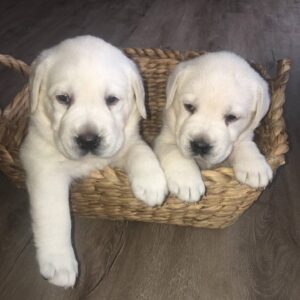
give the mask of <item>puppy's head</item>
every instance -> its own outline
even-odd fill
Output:
[[[146,114],[144,104],[144,91],[141,78],[134,63],[127,58],[121,51],[100,39],[89,36],[83,36],[64,41],[56,46],[45,51],[34,61],[30,81],[31,110],[33,118],[37,117],[51,128],[56,146],[62,154],[71,159],[79,159],[87,154],[96,155],[107,158],[113,156],[122,148],[126,124],[131,113],[137,109],[144,118]]]
[[[218,52],[203,55],[198,58],[179,64],[171,75],[167,85],[167,113],[170,126],[175,134],[178,147],[185,156],[194,157],[209,164],[218,164],[228,158],[233,149],[234,144],[243,136],[247,135],[251,136],[268,109],[270,101],[267,83],[240,57],[234,54],[226,52]]]

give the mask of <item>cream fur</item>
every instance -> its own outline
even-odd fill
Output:
[[[64,41],[56,46],[42,52],[33,64],[30,82],[31,115],[28,134],[21,148],[21,158],[27,174],[27,183],[30,199],[33,230],[39,266],[41,274],[55,285],[69,287],[74,285],[78,271],[77,263],[71,241],[71,224],[68,199],[69,185],[73,179],[88,175],[92,170],[101,169],[109,165],[126,169],[135,196],[149,205],[160,205],[163,201],[167,191],[166,181],[158,161],[150,148],[140,137],[138,126],[140,116],[146,117],[144,102],[144,92],[142,80],[134,63],[130,60],[118,49],[98,38],[90,36],[81,36]],[[101,146],[94,154],[83,154],[76,143],[75,137],[86,128],[91,128],[102,137]],[[68,106],[58,102],[56,96],[62,94],[72,95],[72,104]],[[108,106],[104,101],[109,94],[121,99],[114,105]]]
[[[228,163],[233,166],[237,179],[241,182],[249,185],[254,188],[265,187],[272,178],[272,170],[252,139],[254,130],[259,124],[269,108],[270,100],[267,83],[259,74],[254,71],[244,59],[232,53],[226,52],[217,52],[203,55],[197,58],[178,64],[174,71],[169,78],[167,86],[167,100],[163,126],[155,144],[155,151],[165,172],[170,192],[185,201],[198,201],[205,192],[205,187],[201,175],[200,169],[211,168]],[[197,155],[192,151],[191,141],[205,139],[211,147],[209,154]],[[231,115],[237,116],[237,120],[226,124],[225,116]],[[187,104],[192,105],[195,110],[192,114],[183,106]]]

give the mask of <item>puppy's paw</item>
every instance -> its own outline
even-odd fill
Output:
[[[66,251],[61,251],[53,253],[47,251],[47,253],[42,253],[38,254],[38,261],[41,275],[51,283],[55,285],[60,286],[66,288],[74,286],[78,272],[78,264],[74,254],[73,249],[70,249]]]
[[[166,180],[163,171],[158,167],[148,171],[141,174],[135,174],[135,176],[132,176],[131,181],[132,190],[135,197],[141,200],[150,206],[162,205],[168,191],[167,186]]]
[[[273,177],[273,173],[271,168],[266,161],[264,157],[251,161],[242,161],[235,163],[233,167],[237,180],[254,188],[261,188],[266,187]]]
[[[190,202],[194,202],[199,201],[202,196],[204,195],[205,191],[205,186],[203,181],[199,170],[187,169],[180,172],[179,170],[175,170],[166,174],[169,190],[171,194],[184,201]]]

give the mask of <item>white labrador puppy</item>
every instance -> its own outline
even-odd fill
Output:
[[[151,149],[140,139],[138,122],[141,116],[146,117],[143,84],[135,64],[118,49],[98,38],[90,36],[82,36],[67,40],[50,49],[43,51],[33,64],[30,82],[31,116],[28,134],[21,148],[21,158],[27,174],[27,184],[30,198],[33,229],[38,260],[41,274],[52,283],[60,286],[69,287],[74,285],[78,268],[71,241],[71,223],[68,198],[69,185],[73,179],[87,175],[94,169],[101,169],[108,165],[123,168],[127,171],[133,192],[137,198],[152,206],[162,203],[167,192],[167,184],[159,163]]]
[[[185,201],[198,201],[205,191],[204,185],[199,168],[211,168],[225,162],[232,165],[237,179],[241,182],[255,188],[266,186],[272,177],[272,170],[253,141],[253,131],[257,127],[269,108],[270,100],[267,83],[258,73],[254,71],[246,61],[233,53],[225,52],[217,52],[203,55],[197,58],[178,64],[168,81],[167,88],[167,100],[163,126],[155,144],[155,149],[166,175],[168,185],[170,192]]]

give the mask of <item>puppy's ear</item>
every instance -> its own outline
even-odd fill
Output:
[[[255,88],[255,93],[254,106],[254,110],[255,112],[251,126],[253,130],[259,126],[260,122],[266,114],[269,108],[270,104],[270,97],[269,90],[267,82],[263,79],[259,77],[258,83]]]
[[[47,55],[45,51],[44,51],[34,60],[31,66],[31,72],[29,81],[30,99],[31,111],[32,115],[36,111],[39,104],[42,84],[43,79],[45,75],[47,67]]]
[[[137,106],[139,112],[144,119],[146,119],[147,115],[145,105],[145,93],[142,78],[135,64],[132,61],[131,73],[131,81],[135,99]]]
[[[175,69],[171,74],[168,79],[166,90],[167,97],[166,104],[166,109],[168,109],[171,105],[173,102],[180,82],[184,73],[185,65],[184,61],[183,63],[178,64]]]

